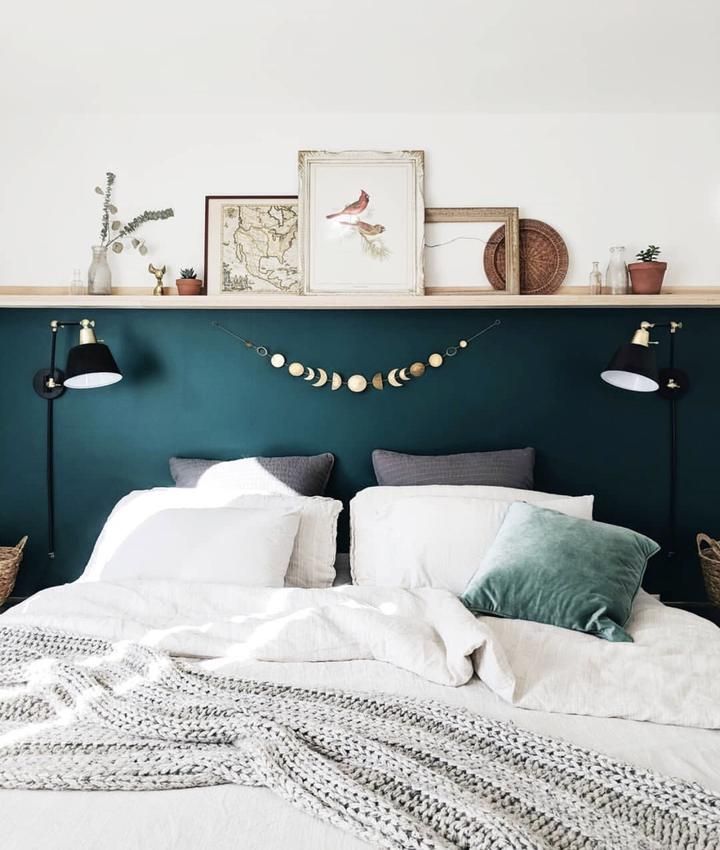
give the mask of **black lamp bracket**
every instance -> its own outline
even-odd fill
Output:
[[[672,400],[684,396],[689,388],[689,379],[687,373],[682,370],[674,368],[659,369],[659,385],[658,394],[661,398]]]
[[[659,383],[658,396],[668,400],[674,400],[683,397],[689,388],[689,379],[687,373],[675,367],[675,333],[684,327],[682,322],[672,321],[666,323],[651,325],[656,328],[667,328],[670,335],[670,357],[669,368],[659,369]]]
[[[95,324],[94,320],[85,319],[74,322],[63,322],[56,320],[50,321],[51,339],[51,349],[50,368],[38,370],[33,377],[33,388],[38,395],[45,400],[50,401],[60,397],[65,392],[64,381],[64,373],[55,367],[57,334],[58,329],[68,327],[80,327],[84,329],[94,328]]]
[[[682,322],[671,321],[666,323],[652,323],[645,321],[641,322],[641,329],[668,328],[670,333],[675,333],[684,327]]]
[[[40,369],[35,374],[33,378],[33,387],[36,393],[42,398],[49,401],[58,398],[65,392],[64,381],[64,373],[59,369]]]

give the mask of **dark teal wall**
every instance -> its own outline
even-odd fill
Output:
[[[369,453],[376,447],[415,452],[444,452],[535,446],[538,451],[536,486],[547,491],[596,494],[596,516],[662,538],[666,516],[669,424],[666,403],[657,397],[620,391],[603,384],[597,375],[617,346],[628,339],[640,320],[684,320],[685,328],[678,337],[678,364],[691,372],[692,390],[680,403],[680,490],[681,558],[672,569],[657,555],[645,585],[676,599],[703,598],[700,574],[693,551],[693,535],[701,529],[720,536],[720,476],[718,378],[720,374],[719,313],[708,310],[531,310],[366,312],[252,311],[0,311],[0,351],[3,369],[0,433],[0,539],[8,545],[27,532],[31,541],[16,589],[20,595],[79,575],[112,504],[129,490],[171,484],[166,463],[170,455],[225,457],[330,451],[338,457],[329,492],[347,501],[354,491],[374,483]],[[88,392],[69,391],[56,403],[57,557],[53,563],[45,557],[45,404],[31,390],[33,372],[48,363],[50,319],[78,319],[87,314],[97,319],[99,335],[108,341],[126,377],[119,385]],[[403,389],[354,395],[321,391],[272,368],[210,324],[215,319],[248,337],[310,364],[367,374],[409,363],[476,331],[498,317],[504,322],[462,355]],[[61,360],[76,335],[66,330],[60,340]],[[658,351],[661,362],[668,349],[664,337]]]

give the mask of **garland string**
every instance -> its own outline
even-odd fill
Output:
[[[390,369],[387,373],[377,372],[369,379],[360,373],[353,374],[346,381],[339,372],[318,367],[307,366],[298,361],[293,361],[288,364],[286,356],[278,351],[273,352],[267,345],[257,345],[216,321],[211,322],[213,326],[243,343],[246,348],[254,351],[260,357],[269,360],[271,366],[280,369],[286,366],[292,377],[302,378],[316,388],[320,388],[329,385],[334,392],[344,386],[354,393],[362,393],[370,386],[377,390],[383,390],[385,386],[400,388],[412,380],[424,376],[427,367],[435,369],[443,365],[445,358],[452,358],[460,351],[465,350],[472,342],[501,324],[501,320],[497,319],[490,324],[469,337],[461,339],[456,345],[449,345],[442,354],[438,352],[431,353],[425,361],[415,361],[407,366]]]

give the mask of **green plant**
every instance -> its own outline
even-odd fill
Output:
[[[660,247],[654,245],[650,245],[645,249],[637,253],[636,256],[637,260],[641,262],[655,262],[661,251]]]
[[[180,277],[183,279],[196,279],[196,273],[193,267],[184,269],[180,269]]]
[[[130,237],[131,246],[137,250],[142,255],[148,254],[144,240],[134,235],[140,226],[149,221],[163,220],[174,216],[174,211],[170,208],[162,210],[146,210],[124,224],[119,220],[115,219],[111,220],[111,216],[115,216],[119,213],[117,208],[112,202],[112,192],[116,177],[113,173],[107,171],[104,189],[99,186],[95,186],[95,192],[103,197],[102,217],[101,221],[100,240],[101,246],[108,247],[112,246],[112,250],[116,253],[120,253],[123,249],[123,239]]]

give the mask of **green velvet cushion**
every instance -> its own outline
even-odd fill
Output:
[[[648,561],[661,548],[654,541],[631,530],[590,520],[571,517],[555,511],[516,501],[510,508],[500,531],[460,599],[473,612],[534,621],[590,633],[611,641],[633,641],[623,627],[628,619]]]

